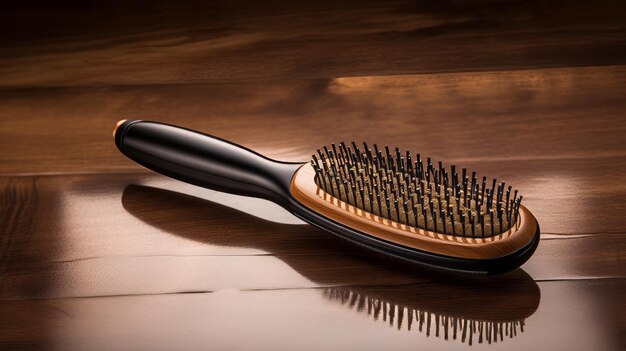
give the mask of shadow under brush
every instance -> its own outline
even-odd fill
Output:
[[[211,245],[260,249],[271,254],[311,281],[326,287],[322,290],[325,297],[401,330],[413,330],[449,340],[458,340],[465,343],[492,343],[512,338],[524,331],[525,320],[537,310],[541,295],[539,287],[529,275],[520,268],[502,276],[467,276],[427,270],[417,270],[352,246],[311,226],[282,224],[268,221],[204,199],[163,189],[139,185],[130,185],[125,188],[122,198],[122,205],[130,214],[149,225],[171,234]],[[372,277],[381,277],[375,286],[370,285]],[[413,283],[406,284],[407,279]]]

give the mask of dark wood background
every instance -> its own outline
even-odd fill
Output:
[[[0,349],[112,350],[231,349],[403,349],[498,348],[507,349],[622,350],[626,345],[626,210],[626,4],[622,1],[502,1],[278,2],[144,2],[106,1],[2,4],[0,17]],[[110,132],[120,118],[152,119],[182,125],[226,138],[281,160],[306,161],[316,147],[345,139],[395,145],[507,180],[518,188],[543,229],[537,253],[520,269],[504,276],[485,278],[454,276],[408,268],[353,247],[295,219],[274,204],[188,186],[144,170],[123,157],[114,146]]]

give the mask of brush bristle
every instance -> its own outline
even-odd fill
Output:
[[[403,153],[396,147],[393,155],[386,145],[383,152],[373,143],[373,151],[365,142],[360,150],[353,141],[349,147],[342,142],[337,146],[333,143],[330,149],[326,146],[313,155],[311,163],[316,173],[315,182],[321,189],[340,200],[363,210],[399,223],[440,233],[465,237],[482,238],[501,234],[509,229],[517,222],[522,195],[518,197],[518,191],[502,182],[492,179],[490,188],[486,176],[479,180],[473,171],[470,176],[464,167],[458,175],[456,166],[450,166],[450,173],[440,161],[434,166],[429,157],[424,163],[419,154],[412,156],[409,152]]]

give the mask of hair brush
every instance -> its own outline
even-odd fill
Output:
[[[340,143],[318,149],[309,163],[291,163],[275,161],[246,148],[213,136],[171,125],[141,120],[122,120],[115,126],[114,135],[116,145],[123,154],[143,166],[170,177],[199,186],[235,194],[263,198],[277,203],[304,221],[366,248],[421,265],[456,271],[489,274],[507,272],[521,265],[533,254],[539,242],[539,226],[535,218],[521,203],[523,197],[502,181],[482,179],[462,168],[460,176],[455,165],[448,171],[440,161],[435,165],[428,157],[425,161],[418,155],[372,146]]]

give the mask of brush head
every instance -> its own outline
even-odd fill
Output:
[[[298,206],[303,205],[295,213],[305,220],[338,235],[374,250],[413,262],[453,270],[482,273],[502,273],[516,268],[528,259],[536,249],[539,239],[539,226],[533,215],[521,204],[522,198],[517,191],[503,181],[478,177],[475,173],[452,166],[449,171],[441,162],[433,163],[431,159],[402,152],[396,148],[392,153],[388,147],[380,148],[375,144],[371,149],[365,142],[360,149],[354,142],[349,146],[341,143],[319,149],[310,162],[299,168],[291,180],[290,191]]]
[[[441,161],[434,165],[429,157],[424,162],[419,154],[412,156],[410,152],[402,153],[397,147],[392,154],[386,145],[383,152],[375,143],[371,149],[365,142],[362,150],[353,142],[350,147],[341,142],[338,147],[334,144],[317,150],[317,154],[312,156],[311,164],[315,171],[315,183],[327,193],[357,208],[404,225],[456,236],[478,238],[486,238],[501,234],[511,228],[519,216],[519,208],[522,200],[517,191],[503,181],[499,182],[495,179],[477,178],[476,172],[469,173],[464,167],[457,174],[457,168],[453,164],[449,172]]]

